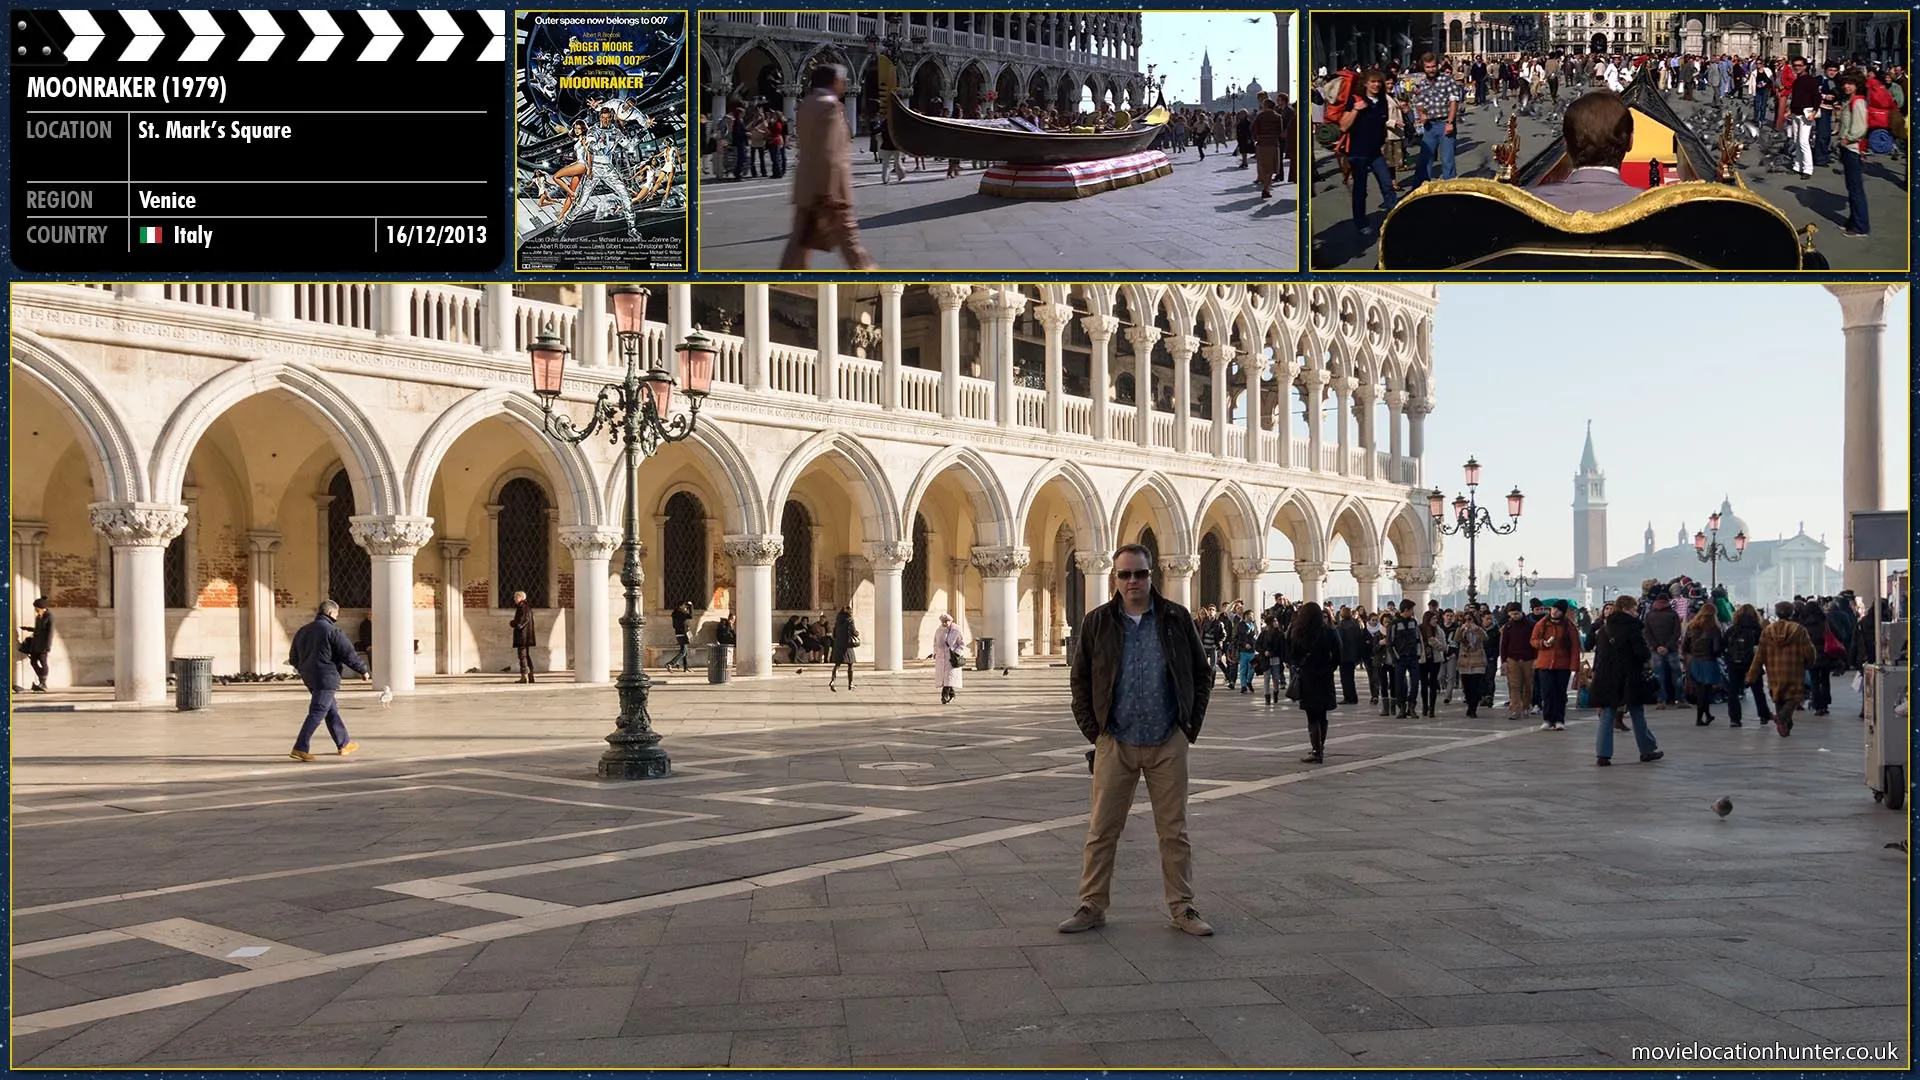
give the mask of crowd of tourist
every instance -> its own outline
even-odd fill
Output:
[[[1294,605],[1278,594],[1273,605],[1257,613],[1241,602],[1197,608],[1193,618],[1206,656],[1230,692],[1252,695],[1259,684],[1264,707],[1295,699],[1307,714],[1315,748],[1306,760],[1321,761],[1326,709],[1358,703],[1362,678],[1371,704],[1384,716],[1434,717],[1436,707],[1461,697],[1468,718],[1495,706],[1498,677],[1505,676],[1507,719],[1540,718],[1539,731],[1564,731],[1569,708],[1598,712],[1597,763],[1610,764],[1614,731],[1633,731],[1642,762],[1664,756],[1646,723],[1645,710],[1691,707],[1698,726],[1716,722],[1715,705],[1724,705],[1730,727],[1742,727],[1748,694],[1756,720],[1789,737],[1797,710],[1828,716],[1833,675],[1873,662],[1871,622],[1853,594],[1783,600],[1769,609],[1731,603],[1725,590],[1685,578],[1644,582],[1640,593],[1611,598],[1596,613],[1562,599],[1444,608],[1433,600],[1421,611],[1411,599],[1376,610],[1346,605],[1324,611],[1316,604]],[[1312,691],[1316,650],[1324,650],[1329,682],[1338,675],[1338,699],[1318,709]]]

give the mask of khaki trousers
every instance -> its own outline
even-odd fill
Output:
[[[1257,170],[1257,180],[1263,190],[1279,179],[1280,165],[1280,147],[1276,144],[1256,144],[1255,151]]]
[[[1091,787],[1091,813],[1085,849],[1080,904],[1103,913],[1109,904],[1116,849],[1129,814],[1139,778],[1145,774],[1158,841],[1165,898],[1170,915],[1177,915],[1192,904],[1191,849],[1186,830],[1186,806],[1188,791],[1188,740],[1177,726],[1167,741],[1159,746],[1134,746],[1121,743],[1104,733],[1098,738]]]
[[[1508,659],[1504,664],[1509,688],[1509,702],[1508,709],[1510,713],[1523,713],[1530,709],[1533,703],[1532,699],[1534,662]]]
[[[873,261],[860,243],[857,225],[851,207],[830,211],[835,217],[834,233],[839,239],[840,252],[849,269],[864,270],[874,269]],[[796,207],[789,239],[781,258],[779,270],[806,270],[810,251],[803,242],[812,214],[809,207]]]

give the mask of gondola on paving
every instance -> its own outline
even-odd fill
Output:
[[[1741,149],[1729,120],[1715,149],[1688,128],[1644,75],[1622,93],[1634,123],[1633,143],[1620,169],[1622,179],[1643,191],[1624,204],[1600,213],[1564,211],[1534,195],[1534,189],[1563,180],[1573,169],[1561,136],[1525,164],[1513,164],[1519,146],[1510,121],[1502,179],[1468,178],[1427,182],[1402,198],[1379,229],[1380,270],[1590,271],[1595,270],[1791,271],[1827,269],[1827,260],[1812,247],[1813,225],[1799,231],[1779,209],[1747,188],[1732,166]]]
[[[894,145],[907,154],[921,157],[1009,163],[1023,165],[1056,165],[1121,158],[1149,149],[1171,116],[1163,104],[1120,131],[1071,130],[1050,132],[1023,126],[1025,122],[1012,118],[962,119],[933,116],[913,110],[897,90],[892,61],[884,56],[879,58],[881,91],[889,133]]]

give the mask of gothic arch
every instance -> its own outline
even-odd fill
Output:
[[[96,496],[100,501],[139,502],[149,501],[146,466],[121,417],[85,371],[58,354],[49,343],[34,334],[16,329],[12,335],[13,369],[30,377],[67,409],[81,443],[89,448],[88,464],[94,480]]]
[[[153,459],[151,492],[158,502],[179,502],[189,459],[206,430],[229,409],[250,397],[279,390],[288,394],[327,432],[352,480],[357,505],[365,507],[364,515],[383,516],[403,513],[406,505],[400,490],[400,476],[375,428],[346,394],[315,370],[281,360],[255,360],[242,363],[201,385],[175,409],[162,430]]]
[[[1191,518],[1187,513],[1177,491],[1168,479],[1158,471],[1143,471],[1130,480],[1113,506],[1110,519],[1111,535],[1119,542],[1125,542],[1122,529],[1128,506],[1136,495],[1145,494],[1162,555],[1190,553],[1195,550],[1191,530]]]
[[[1381,529],[1379,550],[1384,553],[1390,547],[1395,553],[1397,565],[1424,568],[1432,566],[1436,554],[1432,540],[1430,519],[1423,517],[1411,503],[1401,503],[1389,516]]]
[[[1377,565],[1381,558],[1378,539],[1380,535],[1367,504],[1357,497],[1349,496],[1341,501],[1328,516],[1329,527],[1324,542],[1325,550],[1331,551],[1335,537],[1346,541],[1354,565]]]
[[[898,505],[885,470],[871,450],[857,437],[844,432],[828,430],[816,434],[790,453],[775,478],[765,505],[765,521],[778,522],[796,481],[816,459],[827,458],[849,484],[861,516],[864,540],[872,542],[896,542],[902,538],[902,530],[894,508]]]
[[[757,37],[746,42],[729,56],[724,69],[725,77],[731,82],[741,61],[750,53],[757,48],[769,56],[778,70],[783,84],[792,84],[796,77],[787,54],[772,40],[762,37]]]
[[[974,544],[998,546],[1018,545],[1022,538],[1015,528],[1016,523],[1005,490],[998,477],[977,451],[966,447],[948,446],[931,457],[919,471],[908,492],[901,516],[901,521],[912,521],[927,493],[940,476],[950,469],[957,469],[962,476],[961,485],[970,497],[976,521]]]
[[[555,442],[542,431],[543,411],[527,394],[500,387],[475,392],[446,409],[431,425],[415,449],[407,470],[406,484],[408,513],[426,515],[435,476],[448,451],[462,434],[483,420],[499,416],[519,423],[531,432],[526,444],[547,469],[547,475],[540,478],[556,499],[563,525],[600,525],[606,518],[593,468],[579,445]]]
[[[1283,492],[1263,520],[1270,526],[1286,534],[1293,545],[1296,563],[1302,561],[1319,563],[1324,561],[1326,530],[1322,527],[1319,514],[1306,494],[1299,489],[1293,488]]]
[[[678,445],[688,448],[705,468],[706,475],[714,484],[714,504],[708,510],[718,513],[727,534],[763,534],[769,532],[769,521],[778,524],[778,511],[769,519],[750,465],[736,443],[719,428],[709,423],[696,427],[692,435]],[[616,462],[605,483],[603,500],[609,525],[622,525],[626,498],[624,466]]]
[[[1022,495],[1015,517],[1015,536],[1025,537],[1034,505],[1049,483],[1056,479],[1062,480],[1072,493],[1065,501],[1074,513],[1073,527],[1078,548],[1109,553],[1114,546],[1107,522],[1107,516],[1097,488],[1079,465],[1067,459],[1054,459],[1044,465],[1031,479]]]
[[[1244,488],[1235,480],[1224,479],[1215,483],[1200,501],[1193,525],[1193,535],[1198,536],[1205,534],[1207,517],[1217,501],[1225,500],[1226,508],[1224,518],[1228,526],[1229,554],[1238,557],[1264,557],[1265,547],[1264,531],[1259,527],[1260,517]]]

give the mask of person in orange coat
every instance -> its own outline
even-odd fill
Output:
[[[1569,604],[1563,598],[1550,606],[1545,617],[1534,625],[1531,640],[1535,652],[1534,669],[1540,673],[1542,724],[1540,730],[1564,730],[1568,690],[1571,678],[1579,663],[1580,651],[1578,630],[1568,617]]]

